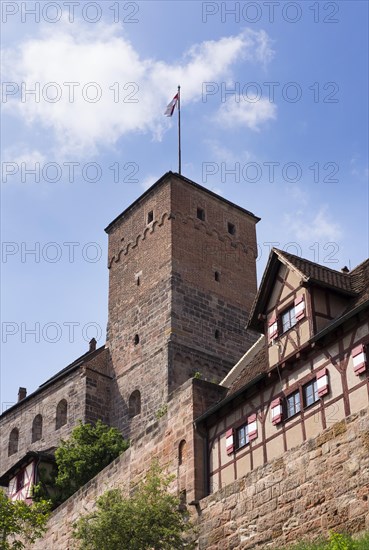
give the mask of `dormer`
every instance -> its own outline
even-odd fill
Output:
[[[343,314],[355,293],[351,287],[350,274],[336,271],[277,249],[272,249],[252,311],[248,327],[264,334],[267,342],[269,367],[295,361],[303,351],[308,349],[312,338],[327,326],[335,319]]]

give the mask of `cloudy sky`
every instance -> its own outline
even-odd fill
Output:
[[[107,239],[103,228],[167,170],[177,171],[177,112],[169,119],[162,114],[181,84],[182,128],[182,174],[262,217],[257,227],[259,248],[258,271],[260,280],[270,249],[273,245],[337,269],[356,266],[368,256],[368,3],[363,1],[341,2],[155,2],[2,2],[2,201],[1,314],[2,330],[1,397],[2,411],[15,401],[19,385],[31,390],[86,351],[90,337],[97,336],[99,346],[104,343],[107,318]]]

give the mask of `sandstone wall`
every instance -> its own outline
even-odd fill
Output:
[[[369,483],[369,418],[367,409],[349,417],[326,430],[316,438],[308,440],[302,445],[285,453],[282,457],[262,466],[210,496],[201,500],[198,508],[199,518],[199,549],[215,550],[230,549],[269,549],[299,541],[304,537],[315,537],[320,534],[327,534],[329,530],[344,531],[356,533],[369,528],[369,509],[368,505]]]
[[[369,410],[365,409],[332,426],[317,437],[289,451],[282,457],[260,467],[241,479],[189,507],[198,526],[198,548],[210,550],[235,549],[252,549],[259,550],[300,540],[304,535],[313,537],[330,529],[358,532],[369,528],[368,496],[369,492]],[[134,443],[131,448],[53,513],[46,537],[29,548],[35,550],[71,550],[74,546],[70,535],[73,522],[81,515],[93,509],[96,498],[109,488],[120,486],[126,491],[147,468],[151,458],[158,455],[169,471],[177,474],[177,481],[173,489],[178,491],[186,487],[188,504],[196,497],[194,483],[194,467],[198,469],[201,446],[197,446],[199,435],[192,432],[192,416],[201,413],[197,405],[193,408],[194,396],[206,387],[206,383],[196,380],[188,383],[169,403],[168,412],[153,425]],[[178,463],[178,448],[182,440],[186,440],[185,471]],[[215,399],[214,389],[208,384],[208,395]],[[202,400],[205,408],[209,406],[210,398]]]

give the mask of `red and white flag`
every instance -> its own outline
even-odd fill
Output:
[[[166,116],[172,116],[175,108],[177,104],[179,96],[179,94],[177,93],[172,100],[168,105],[164,114]]]

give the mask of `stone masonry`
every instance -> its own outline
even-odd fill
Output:
[[[151,459],[157,457],[170,473],[176,473],[177,479],[172,488],[175,493],[187,489],[187,502],[197,529],[198,548],[204,550],[249,549],[260,550],[292,543],[304,537],[313,538],[331,529],[356,533],[369,528],[369,410],[365,409],[333,425],[318,436],[287,452],[281,457],[259,467],[242,478],[213,494],[198,501],[202,489],[193,486],[194,469],[200,467],[201,452],[200,435],[191,438],[193,416],[199,413],[199,405],[193,406],[200,391],[204,396],[204,386],[208,383],[194,379],[183,386],[183,390],[175,393],[169,402],[167,412],[123,454],[54,512],[50,521],[47,534],[33,546],[33,550],[72,550],[74,543],[71,537],[72,525],[80,516],[92,510],[98,496],[109,488],[120,487],[127,493],[147,469]],[[187,472],[183,475],[178,464],[178,446],[187,437],[188,450],[186,454]],[[216,401],[217,386],[209,384],[207,393]],[[210,398],[203,406],[208,407],[212,403]]]

